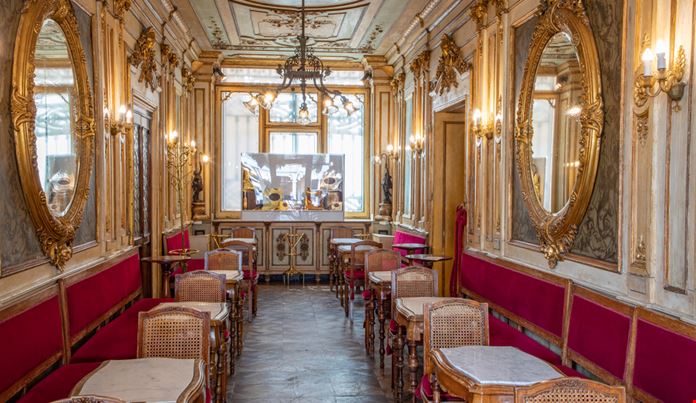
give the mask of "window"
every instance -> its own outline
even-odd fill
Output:
[[[317,153],[317,132],[282,132],[270,131],[270,153],[285,154],[312,154]]]
[[[404,167],[404,210],[403,215],[408,216],[412,215],[412,204],[411,200],[412,194],[411,187],[412,189],[412,174],[411,169],[412,153],[409,145],[405,147]],[[406,99],[405,126],[404,136],[402,140],[403,144],[408,144],[410,136],[412,135],[412,128],[413,106],[412,98]]]
[[[295,123],[297,119],[297,114],[302,103],[302,97],[301,93],[280,93],[274,102],[269,114],[269,121],[273,123]],[[310,123],[317,124],[317,95],[309,92],[306,102],[309,112],[309,117]]]
[[[364,210],[365,168],[364,164],[365,154],[364,94],[349,94],[345,96],[355,105],[360,107],[350,116],[344,111],[328,116],[328,153],[333,154],[341,154],[345,155],[344,207],[346,212],[360,212]]]
[[[221,206],[223,211],[241,211],[241,174],[240,157],[242,152],[259,152],[259,117],[250,112],[241,104],[248,99],[248,93],[231,92],[223,93],[222,114],[222,136],[221,146],[222,164],[220,164],[221,185],[222,189],[221,196]]]

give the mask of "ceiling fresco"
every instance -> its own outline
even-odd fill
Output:
[[[297,37],[301,31],[300,0],[177,0],[181,12],[192,22],[198,22],[200,26],[192,27],[191,31],[201,44],[209,44],[210,49],[223,51],[226,57],[260,57],[275,58],[292,54],[297,43]],[[358,59],[365,54],[375,54],[390,36],[388,35],[400,18],[409,13],[411,19],[427,0],[306,0],[306,34],[315,53],[321,56],[339,59]]]

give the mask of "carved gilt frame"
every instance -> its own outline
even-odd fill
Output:
[[[41,248],[52,264],[62,271],[65,264],[73,255],[72,242],[82,219],[86,203],[88,198],[94,148],[95,131],[92,99],[84,50],[80,41],[79,32],[75,15],[69,0],[27,0],[23,6],[16,37],[12,75],[11,111],[15,149],[21,185],[29,214],[33,222]],[[45,19],[51,19],[59,25],[65,36],[72,65],[77,96],[77,121],[73,129],[78,143],[78,171],[75,190],[70,206],[62,217],[55,217],[49,209],[46,195],[42,188],[38,172],[35,128],[36,108],[34,100],[35,48],[42,24]]]
[[[569,252],[577,233],[577,228],[584,216],[592,194],[596,178],[604,116],[598,53],[593,34],[581,0],[545,0],[539,7],[540,17],[531,41],[529,55],[525,67],[518,106],[515,136],[515,156],[517,171],[520,176],[522,195],[529,215],[535,227],[540,243],[540,248],[548,262],[550,268],[554,268],[563,255]],[[533,135],[532,116],[533,95],[536,72],[545,46],[553,36],[560,32],[567,32],[577,51],[583,84],[581,100],[579,159],[578,175],[573,190],[566,203],[558,212],[552,213],[545,210],[535,193],[530,166],[532,162],[531,143]]]

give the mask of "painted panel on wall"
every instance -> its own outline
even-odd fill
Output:
[[[617,262],[619,202],[619,157],[621,106],[621,69],[623,25],[623,0],[586,2],[587,12],[597,45],[602,75],[602,88],[605,112],[605,122],[596,183],[587,212],[581,223],[571,253],[613,263]],[[527,214],[521,195],[518,173],[514,169],[512,208],[512,239],[531,243],[538,244],[533,226]],[[537,18],[532,18],[515,30],[515,92],[516,106],[529,45]]]

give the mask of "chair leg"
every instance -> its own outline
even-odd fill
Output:
[[[257,313],[258,301],[258,286],[256,283],[254,286],[253,296],[253,300],[252,311],[253,317],[256,317]]]

